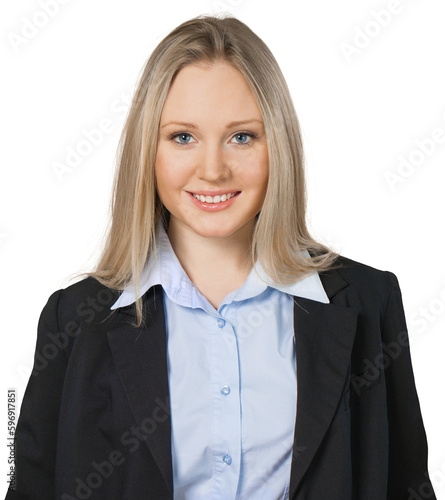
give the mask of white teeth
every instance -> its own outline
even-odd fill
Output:
[[[234,196],[235,196],[235,193],[226,194],[221,195],[223,196],[217,195],[215,197],[193,194],[194,197],[202,202],[211,203],[218,203],[223,202],[229,199]]]

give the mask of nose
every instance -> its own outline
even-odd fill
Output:
[[[197,159],[196,170],[196,175],[200,178],[210,182],[215,182],[226,179],[230,174],[230,170],[226,156],[224,153],[223,148],[216,140],[211,142],[202,147],[201,153]]]

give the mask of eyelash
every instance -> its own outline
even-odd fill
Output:
[[[193,136],[189,133],[185,132],[174,132],[168,136],[168,140],[174,142],[180,146],[186,146],[190,144],[188,143],[183,143],[175,141],[176,137],[178,137],[182,135],[187,135],[191,137]],[[245,135],[249,137],[253,140],[257,139],[258,135],[254,133],[245,131],[241,131],[234,134],[231,139],[232,139],[238,135]],[[247,147],[245,146],[250,146],[252,142],[247,142],[245,143],[236,143],[237,145]]]

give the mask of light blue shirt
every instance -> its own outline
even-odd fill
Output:
[[[164,292],[172,431],[172,461],[175,500],[288,499],[297,399],[296,366],[293,314],[293,295],[329,303],[317,272],[291,285],[272,285],[258,262],[254,265],[260,276],[253,269],[242,286],[228,294],[216,310],[191,282],[177,259],[163,225],[160,221],[157,227],[158,258],[150,257],[141,275],[141,296],[154,284],[161,284]],[[131,283],[111,308],[123,307],[136,301]]]

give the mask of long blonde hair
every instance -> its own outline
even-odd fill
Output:
[[[150,254],[156,250],[156,226],[160,218],[167,220],[168,216],[155,190],[155,162],[162,109],[174,77],[185,66],[198,63],[211,64],[218,61],[229,62],[245,77],[257,101],[263,116],[269,157],[269,177],[267,190],[262,208],[257,218],[252,237],[251,250],[252,263],[258,259],[266,272],[277,283],[288,284],[314,271],[320,272],[332,267],[338,254],[311,238],[306,225],[306,193],[303,149],[299,124],[287,85],[276,60],[264,42],[245,24],[233,17],[199,16],[178,26],[159,43],[147,61],[139,81],[119,143],[117,169],[114,181],[111,208],[112,217],[102,254],[94,271],[84,274],[94,277],[105,286],[122,291],[131,280],[138,296],[140,285],[139,276]],[[136,301],[137,325],[142,323],[142,299]],[[302,249],[309,251],[312,258],[301,256]]]

